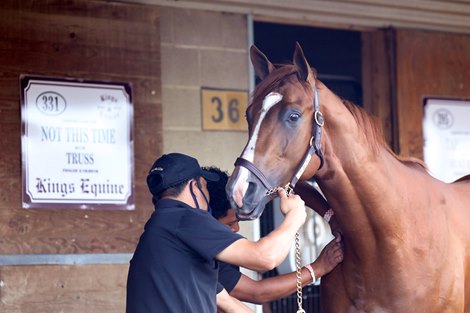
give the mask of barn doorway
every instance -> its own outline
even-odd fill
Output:
[[[300,43],[311,66],[317,69],[319,79],[340,96],[362,106],[362,69],[361,32],[357,31],[277,24],[262,22],[254,22],[254,42],[257,47],[266,54],[273,63],[280,63],[291,62],[296,41]]]

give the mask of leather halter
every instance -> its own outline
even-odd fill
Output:
[[[278,186],[276,187],[271,186],[271,185],[263,173],[251,162],[241,157],[237,158],[234,165],[244,167],[250,171],[254,176],[258,178],[267,190],[266,195],[264,196],[269,196],[276,192],[281,188],[285,189],[288,194],[292,193],[295,186],[310,162],[312,155],[315,154],[320,158],[320,165],[319,170],[324,164],[323,156],[321,140],[322,134],[322,130],[324,123],[323,115],[319,109],[319,101],[317,88],[315,85],[314,90],[314,122],[312,126],[312,135],[309,142],[309,148],[303,157],[294,175],[288,184],[283,187]]]

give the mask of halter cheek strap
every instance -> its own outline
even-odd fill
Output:
[[[314,122],[312,126],[312,135],[309,142],[309,147],[290,182],[285,187],[272,187],[271,185],[263,173],[251,162],[243,158],[237,158],[234,165],[237,166],[241,166],[247,168],[254,176],[258,178],[267,190],[266,197],[278,191],[280,188],[284,188],[289,195],[292,192],[295,186],[307,167],[313,154],[316,154],[320,160],[320,165],[319,169],[323,167],[324,162],[322,148],[321,140],[324,123],[323,115],[319,109],[319,101],[317,88],[315,85],[314,90]]]
[[[321,169],[324,163],[321,140],[322,136],[322,130],[324,125],[324,121],[323,116],[319,108],[319,104],[318,91],[315,85],[314,92],[314,123],[312,126],[312,135],[309,142],[309,148],[305,154],[297,170],[290,183],[293,188],[304,172],[308,165],[310,161],[313,154],[315,154],[319,157],[320,161],[320,165],[318,169]]]

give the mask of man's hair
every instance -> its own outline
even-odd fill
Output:
[[[171,186],[164,190],[156,196],[155,195],[152,199],[153,204],[157,204],[155,203],[160,199],[168,197],[178,197],[183,191],[186,185],[191,179],[189,179],[181,182],[175,185]],[[198,178],[196,178],[197,180],[198,182]]]
[[[212,214],[214,218],[219,219],[227,216],[227,212],[231,207],[230,203],[227,197],[225,189],[228,179],[228,174],[216,167],[205,167],[204,170],[217,174],[219,177],[219,181],[215,182],[209,181],[207,183],[207,188],[209,192],[210,198],[209,204],[212,210]]]

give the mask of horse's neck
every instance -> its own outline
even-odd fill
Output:
[[[317,173],[318,181],[330,204],[337,213],[337,219],[345,235],[353,239],[357,249],[361,252],[368,253],[373,241],[382,240],[387,236],[387,231],[391,229],[395,232],[400,231],[399,227],[406,227],[401,223],[402,218],[399,208],[393,207],[395,194],[391,192],[387,195],[393,185],[397,186],[395,171],[405,166],[392,156],[386,148],[380,144],[370,144],[370,137],[364,135],[364,129],[360,129],[359,123],[339,99],[327,90],[330,94],[324,95],[324,112],[326,127],[324,135],[326,137],[324,151],[325,168]]]
[[[396,240],[401,238],[392,237],[406,232],[406,213],[403,213],[393,200],[398,196],[387,184],[393,184],[389,176],[385,174],[379,163],[368,162],[367,164],[358,164],[356,168],[338,166],[331,171],[327,171],[326,175],[318,175],[318,182],[328,202],[335,212],[335,217],[344,236],[353,253],[360,259],[363,255],[369,255],[377,252],[376,248],[387,249],[386,243],[390,243],[390,248]],[[328,162],[328,156],[326,156],[325,167]]]

